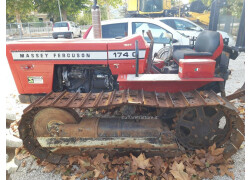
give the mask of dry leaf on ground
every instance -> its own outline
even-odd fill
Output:
[[[154,156],[156,157],[150,159],[150,163],[152,164],[153,168],[153,170],[158,177],[161,173],[165,173],[166,169],[167,169],[168,165],[166,162],[165,164],[161,157],[158,156]]]
[[[97,156],[93,159],[93,163],[96,167],[96,165],[108,163],[109,161],[108,157],[104,158],[104,153],[101,153],[97,154]]]
[[[130,154],[132,158],[133,162],[132,160],[132,166],[136,169],[134,170],[138,169],[134,167],[137,167],[141,169],[146,169],[150,167],[151,167],[151,165],[149,161],[150,161],[150,159],[146,159],[145,155],[142,153],[137,157],[137,158],[131,154]]]
[[[185,172],[184,171],[185,167],[183,163],[181,161],[179,164],[175,161],[172,166],[170,171],[171,173],[174,177],[175,178],[178,180],[190,180],[190,179],[189,175]]]
[[[56,167],[57,166],[53,164],[49,164],[45,166],[42,171],[48,173],[48,172],[52,172]]]

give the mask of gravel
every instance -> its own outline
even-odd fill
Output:
[[[32,156],[24,159],[20,162],[16,162],[11,159],[8,154],[12,154],[13,149],[7,150],[6,160],[7,158],[7,164],[11,162],[14,169],[18,164],[19,166],[15,169],[10,170],[11,174],[7,176],[7,179],[18,180],[60,180],[61,178],[60,174],[50,173],[43,173],[42,171],[43,167],[39,166],[36,162]],[[228,95],[234,92],[242,86],[245,80],[245,64],[244,66],[245,59],[245,55],[243,52],[235,61],[231,60],[230,63],[229,68],[232,72],[230,77],[226,84],[226,92]],[[7,70],[6,78],[9,83],[8,89],[6,91],[6,112],[13,115],[9,115],[10,117],[14,117],[17,119],[21,117],[22,111],[28,105],[21,104],[17,99],[18,94],[11,72]],[[233,161],[234,159],[235,166],[232,170],[235,176],[235,179],[245,179],[245,143],[243,143],[242,147],[236,154],[232,156]],[[231,178],[227,176],[216,176],[212,179],[217,180],[230,180]],[[25,161],[26,166],[22,167],[22,165],[23,161]],[[6,66],[5,68],[9,69],[8,64],[2,64]],[[237,105],[241,104],[237,101],[234,102]]]

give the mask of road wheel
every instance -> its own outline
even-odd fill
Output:
[[[53,36],[53,39],[57,39],[58,37],[57,36]]]
[[[73,39],[74,38],[74,34],[72,33],[71,32],[70,39]]]

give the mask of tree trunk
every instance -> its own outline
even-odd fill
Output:
[[[106,7],[107,11],[107,18],[109,21],[110,17],[110,7],[108,3],[106,5],[107,9]]]
[[[16,17],[16,19],[17,25],[21,25],[19,26],[21,27],[18,26],[18,28],[20,28],[20,30],[21,36],[23,33],[23,29],[22,25],[21,16],[19,12],[20,11],[15,11]]]
[[[67,21],[67,13],[63,8],[62,10],[62,17],[63,21]]]

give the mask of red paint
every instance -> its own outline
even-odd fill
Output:
[[[85,33],[84,32],[83,39],[87,39],[87,37],[89,33],[92,28],[92,27],[91,25]]]
[[[203,79],[199,78],[185,79],[181,79],[177,81],[166,80],[162,81],[148,81],[130,82],[125,79],[121,79],[121,74],[135,74],[135,70],[136,64],[134,56],[125,56],[114,59],[114,53],[123,52],[129,52],[134,53],[135,49],[135,41],[139,41],[139,50],[145,52],[145,56],[139,60],[139,72],[140,74],[144,73],[147,66],[147,58],[149,54],[149,46],[145,41],[141,35],[136,35],[120,39],[110,39],[88,40],[77,39],[73,40],[48,40],[34,41],[30,40],[14,42],[8,42],[6,49],[6,54],[17,88],[20,94],[29,94],[48,93],[52,91],[54,70],[54,66],[58,64],[67,64],[71,65],[76,64],[101,65],[109,67],[113,75],[117,75],[119,76],[118,80],[120,84],[120,89],[143,89],[147,91],[156,91],[163,92],[167,91],[172,92],[193,90],[213,81],[221,81],[224,79],[218,78],[211,78]],[[85,60],[79,60],[71,59],[64,60],[59,58],[56,60],[52,57],[59,57],[55,53],[65,52],[69,52],[84,51],[103,52],[101,56],[105,56],[103,58],[98,56],[99,59]],[[24,52],[26,51],[34,53],[44,53],[52,51],[51,55],[52,60],[45,59],[39,60],[40,59],[26,60],[23,59],[14,61],[12,55],[13,50],[15,52]],[[28,83],[28,77],[32,76],[42,76],[44,84],[32,84]],[[155,65],[160,68],[165,64],[162,60],[160,63]]]
[[[140,90],[142,89],[146,91],[168,92],[172,93],[181,91],[185,92],[200,88],[201,87],[211,82],[218,81],[225,81],[221,78],[214,77],[212,78],[192,78],[184,79],[186,78],[181,78],[174,80],[170,77],[172,76],[170,74],[168,79],[162,80],[154,81],[156,80],[146,80],[148,81],[139,80],[135,81],[127,79],[127,75],[119,75],[118,78],[119,86],[120,90],[128,89],[135,90]]]
[[[210,59],[205,60],[193,59],[185,59],[179,61],[179,77],[182,78],[213,78],[214,76],[215,66],[216,62],[214,60]]]
[[[165,65],[165,61],[163,60],[156,60],[158,61],[154,61],[154,63],[153,63],[156,67],[160,69],[164,67]]]
[[[215,81],[219,81],[216,79],[211,79],[211,81],[168,81],[157,82],[153,81],[137,82],[119,82],[119,86],[120,90],[128,89],[135,90],[140,90],[142,89],[146,91],[166,92],[175,93],[173,92],[178,92],[180,91],[185,92],[200,88],[201,87],[209,83]]]

